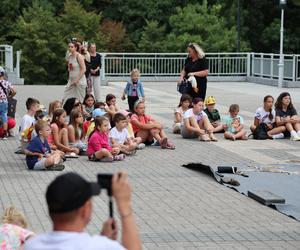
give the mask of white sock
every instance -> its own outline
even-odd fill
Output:
[[[298,135],[295,130],[292,130],[290,133],[292,138],[293,137],[294,139],[294,137],[298,137]]]
[[[300,129],[297,133],[300,138]]]
[[[284,138],[284,134],[282,133],[278,133],[280,134],[276,134],[271,137],[274,139],[283,139]]]

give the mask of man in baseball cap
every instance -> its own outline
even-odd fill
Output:
[[[116,201],[120,215],[123,230],[122,235],[122,245],[116,241],[117,235],[117,229],[116,222],[111,218],[106,221],[103,227],[101,234],[92,236],[84,231],[91,219],[92,213],[92,196],[100,194],[100,187],[97,183],[89,182],[76,173],[70,172],[59,176],[47,187],[46,198],[50,217],[53,223],[53,232],[39,235],[26,242],[25,246],[25,250],[62,249],[66,250],[77,249],[117,249],[141,249],[141,245],[136,225],[133,216],[131,205],[131,191],[126,173],[120,172],[113,176],[112,185],[113,195]]]

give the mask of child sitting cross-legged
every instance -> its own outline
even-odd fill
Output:
[[[224,132],[223,126],[221,123],[221,118],[218,110],[215,108],[216,100],[213,96],[210,96],[205,99],[205,104],[206,108],[204,111],[207,115],[210,122],[214,128],[214,133],[220,132]]]
[[[37,136],[33,138],[30,142],[28,146],[25,150],[26,158],[26,162],[29,169],[34,170],[56,170],[60,171],[66,168],[62,164],[61,154],[58,152],[52,152],[48,143],[47,139],[51,132],[50,126],[49,126],[48,122],[43,120],[39,120],[35,125],[35,129]]]
[[[225,117],[224,118],[224,124],[223,126],[225,131],[224,136],[226,139],[237,140],[235,139],[247,140],[246,132],[244,129],[244,122],[242,117],[238,114],[239,112],[239,105],[235,104],[232,104],[229,109],[229,111],[230,115]]]
[[[127,119],[125,115],[121,113],[116,113],[114,116],[113,120],[115,124],[115,127],[110,130],[110,137],[112,145],[115,146],[119,147],[121,152],[127,155],[132,155],[136,153],[136,150],[138,146],[139,145],[132,140],[131,141],[127,127],[128,123],[127,124]]]
[[[141,101],[137,101],[134,106],[134,110],[135,112],[131,117],[131,122],[135,136],[140,137],[142,138],[142,142],[146,144],[146,145],[150,145],[154,142],[154,138],[158,143],[162,149],[175,149],[175,147],[168,139],[163,129],[163,125],[156,121],[149,115],[145,114],[145,103]]]
[[[119,154],[120,152],[120,148],[115,146],[111,147],[109,143],[108,135],[109,131],[109,121],[106,117],[102,116],[97,116],[94,121],[95,125],[94,131],[91,134],[89,138],[88,143],[87,153],[89,160],[94,161],[110,162],[115,161],[120,161],[125,159],[125,155],[123,154]]]

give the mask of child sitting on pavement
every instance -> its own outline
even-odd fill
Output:
[[[174,116],[173,133],[176,134],[180,134],[181,130],[182,121],[184,112],[188,110],[191,107],[192,103],[192,98],[187,94],[183,94],[180,99],[180,102],[178,106],[179,107],[174,110]]]
[[[117,155],[121,152],[119,147],[111,147],[109,143],[108,135],[109,131],[109,122],[107,118],[103,116],[97,116],[94,121],[95,123],[95,127],[89,138],[88,143],[87,153],[89,160],[94,161],[108,162],[117,161],[121,161],[125,159],[125,155],[123,154]]]
[[[60,152],[52,152],[48,143],[47,139],[51,132],[50,126],[49,126],[48,122],[43,120],[39,120],[35,125],[35,129],[37,136],[33,138],[30,142],[28,146],[25,150],[27,167],[31,170],[56,170],[60,171],[64,169],[64,165],[61,164],[62,161]]]
[[[143,142],[147,145],[149,145],[153,143],[155,138],[157,142],[158,142],[162,149],[175,149],[175,146],[168,140],[161,124],[153,119],[150,115],[146,115],[145,112],[145,103],[141,101],[137,101],[134,106],[135,113],[131,117],[131,122],[135,136],[140,137],[142,138],[142,142]]]
[[[224,135],[225,139],[236,140],[236,139],[247,140],[246,132],[244,129],[244,122],[243,117],[238,114],[239,112],[239,105],[235,104],[232,104],[229,109],[229,111],[230,115],[224,117],[223,127],[225,131]]]
[[[194,98],[192,102],[193,107],[189,109],[184,113],[183,118],[182,125],[181,134],[183,138],[197,138],[201,141],[206,141],[204,142],[213,141],[217,141],[217,138],[214,136],[213,131],[213,127],[210,122],[206,114],[203,110],[204,105],[203,100],[202,98]]]
[[[214,133],[223,132],[224,132],[223,126],[221,123],[221,118],[218,110],[216,109],[215,108],[216,101],[214,97],[212,96],[210,96],[205,99],[205,104],[206,108],[204,111],[207,115],[210,122],[214,128]]]
[[[126,116],[121,113],[116,113],[113,118],[115,125],[115,127],[110,130],[110,138],[112,146],[116,146],[119,147],[121,152],[127,155],[132,155],[136,153],[136,150],[138,146],[138,144],[131,140],[127,129],[127,120]]]
[[[34,236],[34,232],[27,230],[28,223],[26,218],[23,213],[18,210],[15,207],[11,206],[4,210],[4,213],[0,221],[0,249],[2,250],[19,249],[23,249],[25,242],[29,239]]]
[[[142,144],[142,139],[141,137],[137,137],[135,136],[131,122],[131,119],[132,113],[127,111],[122,111],[122,114],[126,117],[127,123],[127,128],[129,136],[129,139],[133,142],[137,144],[137,149],[140,150],[145,148],[145,144],[143,142]]]
[[[35,121],[36,123],[35,116],[36,113],[39,109],[39,102],[37,99],[31,98],[26,99],[26,104],[27,112],[23,117],[21,121],[20,131],[21,135],[21,153],[23,153],[31,139],[35,136],[34,127]]]

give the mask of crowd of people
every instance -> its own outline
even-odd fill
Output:
[[[238,104],[232,104],[229,108],[228,114],[221,117],[219,112],[215,107],[216,101],[213,96],[206,97],[208,66],[208,62],[202,49],[197,43],[190,43],[187,48],[188,53],[188,57],[181,72],[178,86],[178,90],[182,95],[178,106],[174,112],[173,134],[181,134],[183,138],[198,138],[202,141],[218,141],[213,133],[224,133],[224,138],[231,140],[247,140],[251,135],[255,139],[282,139],[288,137],[292,140],[296,141],[300,141],[300,119],[294,106],[293,106],[291,97],[288,92],[284,92],[279,95],[276,101],[274,110],[274,98],[270,95],[265,96],[263,102],[263,106],[257,109],[254,118],[254,123],[250,126],[251,134],[248,135],[245,129],[244,119],[239,113],[240,109]]]
[[[36,99],[30,96],[26,101],[27,113],[23,116],[20,125],[20,147],[16,152],[26,155],[26,164],[29,170],[63,170],[65,158],[77,158],[81,155],[91,162],[106,162],[121,161],[135,154],[149,145],[174,150],[175,146],[167,136],[163,125],[146,112],[146,97],[138,68],[132,70],[121,98],[128,101],[128,110],[119,109],[115,94],[107,94],[103,102],[100,98],[100,79],[101,57],[96,51],[96,45],[71,39],[66,55],[66,60],[69,76],[62,100],[53,100],[47,109]],[[102,247],[102,249],[140,249],[141,245],[132,213],[130,198],[131,192],[126,173],[117,173],[112,180],[113,192],[121,218],[122,228],[122,245],[101,236],[93,237],[83,232],[90,220],[92,211],[91,197],[100,193],[99,189],[75,173],[67,173],[56,178],[48,187],[46,197],[50,217],[53,223],[53,233],[37,236],[26,229],[27,224],[24,216],[13,208],[7,208],[0,230],[0,239],[6,244],[24,244],[27,239],[32,239],[25,245],[25,249],[47,249],[46,245],[52,244],[57,249],[71,249],[75,246],[90,244],[91,248]],[[240,109],[238,104],[231,104],[226,115],[222,116],[216,107],[216,99],[212,96],[206,97],[208,62],[202,49],[196,43],[188,44],[188,56],[180,76],[180,102],[174,113],[173,133],[181,134],[183,138],[197,138],[202,141],[218,141],[215,133],[223,133],[226,140],[247,140],[249,136],[246,131],[243,117],[239,113]],[[257,109],[250,129],[254,139],[281,139],[287,137],[300,142],[300,120],[289,93],[284,91],[278,97],[274,105],[274,98],[270,95],[265,96],[262,106]],[[9,81],[5,80],[5,70],[0,66],[0,134],[3,139],[15,134],[13,129],[16,124],[14,117],[16,102],[14,98],[16,90]],[[101,234],[115,241],[117,232],[116,222],[111,218],[104,225]],[[5,244],[3,249],[10,249]]]

